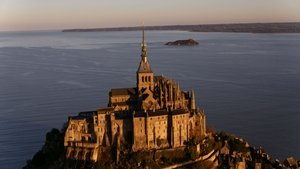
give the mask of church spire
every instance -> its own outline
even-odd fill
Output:
[[[141,54],[142,60],[143,62],[147,62],[147,45],[145,40],[144,29],[144,25],[142,28],[142,37],[141,50]]]
[[[148,62],[147,47],[146,41],[145,39],[144,26],[142,26],[142,34],[141,51],[141,59],[138,70],[137,72],[140,73],[153,73],[151,69],[149,61]]]

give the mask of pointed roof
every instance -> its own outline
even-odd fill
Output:
[[[142,35],[141,51],[141,59],[138,70],[137,72],[140,73],[152,73],[151,66],[150,68],[150,63],[148,62],[147,49],[147,45],[145,39],[144,32],[144,28],[143,26]]]
[[[141,61],[139,65],[139,67],[137,72],[140,73],[153,73],[150,66],[149,62],[147,62]]]

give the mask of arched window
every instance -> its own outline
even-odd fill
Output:
[[[151,78],[152,77],[148,76],[148,81],[151,82]]]
[[[142,82],[144,82],[144,76],[142,76]]]

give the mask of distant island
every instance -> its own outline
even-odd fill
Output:
[[[190,25],[177,25],[155,26],[147,26],[146,25],[145,30],[177,30],[181,31],[204,32],[230,32],[253,33],[300,33],[300,22],[287,22],[283,23],[244,23],[222,24],[212,24]],[[63,32],[91,32],[114,31],[136,31],[140,30],[140,27],[115,27],[113,28],[99,28],[79,29],[81,28],[75,29],[67,29],[61,31]]]
[[[169,42],[165,43],[165,45],[172,46],[194,46],[199,44],[198,42],[192,39],[188,39],[186,40],[177,40],[173,42]]]

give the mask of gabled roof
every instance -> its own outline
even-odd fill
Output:
[[[112,95],[110,96],[114,96],[129,95],[135,95],[136,93],[136,88],[114,88],[116,89],[111,89],[110,94]]]

